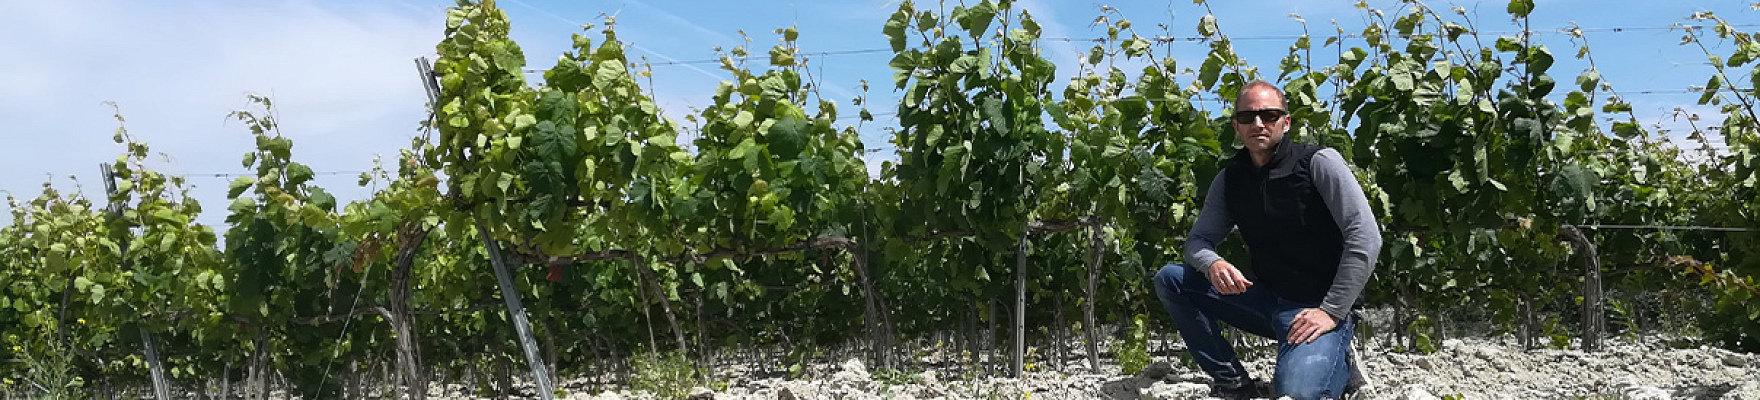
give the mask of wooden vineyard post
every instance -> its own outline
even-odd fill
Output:
[[[891,326],[882,295],[874,285],[865,247],[858,243],[852,243],[843,247],[852,256],[853,266],[856,271],[864,295],[865,315],[866,325],[870,333],[871,347],[876,363],[879,367],[889,369],[894,367],[892,352]]]
[[[230,378],[232,370],[231,368],[232,364],[232,360],[226,360],[222,369],[222,373],[220,377],[219,395],[218,398],[223,399],[231,399],[231,383]]]
[[[476,227],[496,276],[502,296],[507,306],[510,317],[513,321],[519,343],[529,364],[539,397],[545,400],[553,400],[554,390],[546,371],[547,367],[532,334],[529,321],[522,304],[520,294],[511,277],[498,244],[493,240],[487,227],[479,220]]]
[[[1051,350],[1046,352],[1049,356],[1044,364],[1045,367],[1060,370],[1065,369],[1067,345],[1066,331],[1069,326],[1065,316],[1064,308],[1066,295],[1060,293],[1052,296],[1053,304],[1053,321],[1052,327],[1049,331],[1052,341],[1050,342]]]
[[[164,373],[164,368],[156,348],[154,335],[146,327],[137,324],[144,347],[144,351],[154,390],[155,400],[169,400],[169,386]],[[107,210],[113,218],[120,218],[124,205],[114,199],[117,187],[113,170],[111,164],[101,163],[100,167],[104,182],[107,198],[111,199]],[[127,254],[129,241],[125,239],[118,244],[122,254]],[[124,260],[124,268],[128,268]]]
[[[1001,317],[998,310],[1002,304],[992,296],[985,301],[990,307],[985,311],[986,329],[983,340],[984,373],[988,376],[996,373],[1002,368],[997,365],[1001,350],[997,343],[999,333],[997,320]]]
[[[257,328],[257,336],[254,340],[254,350],[248,368],[246,388],[250,393],[248,398],[266,400],[270,398],[269,383],[269,377],[272,373],[269,369],[269,363],[270,353],[268,349],[269,339],[267,330],[263,328]]]
[[[1025,309],[1027,293],[1026,289],[1027,257],[1026,253],[1028,249],[1028,229],[1022,229],[1017,251],[1016,264],[1017,278],[1015,284],[1017,298],[1013,308],[1014,319],[1013,317],[1014,327],[1012,357],[1012,377],[1018,378],[1023,376],[1025,347],[1024,343],[1025,337]]]
[[[664,315],[673,332],[678,352],[688,355],[688,344],[683,330],[669,298],[660,284],[659,279],[650,268],[647,259],[633,254],[631,258],[640,279],[646,282],[647,286],[661,306]]]
[[[1535,321],[1535,317],[1533,307],[1533,301],[1528,299],[1526,295],[1522,295],[1519,305],[1519,311],[1522,315],[1523,321],[1521,339],[1522,350],[1532,350],[1536,348],[1535,341],[1536,332]]]
[[[1102,226],[1095,223],[1090,229],[1092,261],[1089,265],[1084,296],[1082,325],[1090,371],[1100,371],[1097,324],[1095,308],[1098,287],[1099,271],[1104,258],[1105,252],[1102,236]]]
[[[1596,246],[1575,226],[1562,224],[1560,231],[1575,245],[1583,257],[1584,271],[1582,286],[1581,322],[1583,331],[1582,344],[1583,350],[1591,352],[1600,350],[1604,327],[1604,318],[1603,295],[1598,253]]]

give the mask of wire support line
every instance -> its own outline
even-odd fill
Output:
[[[193,177],[208,178],[254,177],[259,175],[255,173],[187,173],[180,175],[187,178]],[[312,176],[356,175],[373,172],[371,171],[326,171],[322,172],[313,172]]]
[[[892,49],[880,48],[873,48],[869,49],[835,50],[834,51],[804,52],[796,53],[797,56],[827,56],[850,55],[885,53],[891,53]],[[674,66],[708,64],[718,64],[722,62],[722,58],[709,59],[681,60],[645,63],[644,64],[650,66]],[[523,69],[523,73],[542,73],[547,70],[533,69]]]
[[[878,119],[881,117],[893,116],[897,114],[896,110],[889,112],[871,112],[868,116]],[[835,120],[838,121],[843,121],[860,119],[863,117],[859,114],[838,116]]]
[[[1599,28],[1562,28],[1550,30],[1488,31],[1465,31],[1461,35],[1523,35],[1602,33],[1620,33],[1646,31],[1666,31],[1710,28],[1714,25],[1696,25],[1679,24],[1663,27],[1621,27]],[[1270,35],[1238,36],[1219,35],[1214,37],[1194,36],[1167,36],[1145,37],[1143,39],[1160,43],[1183,42],[1202,42],[1225,39],[1232,41],[1297,40],[1306,37],[1312,39],[1363,39],[1372,35],[1347,33],[1326,36],[1298,35]],[[1102,43],[1112,40],[1104,37],[1092,38],[1064,37],[1044,37],[1039,40],[1069,42],[1085,42]],[[1409,38],[1414,35],[1392,33],[1377,36],[1382,38],[1390,37]],[[1733,28],[1760,27],[1760,24],[1729,24]]]
[[[1698,87],[1683,89],[1672,89],[1646,90],[1633,92],[1615,91],[1614,94],[1622,95],[1633,94],[1643,95],[1666,94],[1691,94],[1714,93],[1754,93],[1754,88],[1726,88],[1710,89]]]
[[[1746,228],[1724,227],[1698,226],[1662,225],[1631,225],[1609,224],[1591,224],[1587,225],[1572,225],[1580,229],[1600,230],[1609,229],[1642,230],[1676,230],[1699,231],[1732,232],[1754,232],[1755,229]]]

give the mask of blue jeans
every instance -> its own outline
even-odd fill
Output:
[[[1277,395],[1301,399],[1339,398],[1350,376],[1347,353],[1356,321],[1349,319],[1310,343],[1292,345],[1287,339],[1292,320],[1302,309],[1318,307],[1316,303],[1302,303],[1281,298],[1262,286],[1254,285],[1241,294],[1223,295],[1217,292],[1203,272],[1191,266],[1172,264],[1162,268],[1154,277],[1154,287],[1158,297],[1177,326],[1189,352],[1198,365],[1220,385],[1232,385],[1248,382],[1247,374],[1230,343],[1223,338],[1216,322],[1219,320],[1249,333],[1278,340],[1279,344],[1274,381]]]

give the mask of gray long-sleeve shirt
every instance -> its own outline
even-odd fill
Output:
[[[1323,149],[1313,155],[1311,170],[1313,184],[1341,230],[1344,249],[1336,275],[1319,308],[1336,319],[1343,320],[1361,293],[1373,271],[1381,246],[1381,235],[1368,201],[1353,173],[1336,150]],[[1198,218],[1187,238],[1184,248],[1185,260],[1207,274],[1212,264],[1223,259],[1214,249],[1236,225],[1229,215],[1225,192],[1225,170],[1217,174],[1209,189]]]

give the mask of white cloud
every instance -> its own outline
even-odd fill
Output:
[[[1062,21],[1052,5],[1036,0],[1023,0],[1016,3],[1016,7],[1027,12],[1041,27],[1041,36],[1049,38],[1071,38],[1075,37],[1058,21]],[[1043,42],[1046,51],[1043,56],[1059,66],[1058,76],[1065,77],[1073,75],[1073,68],[1078,65],[1077,60],[1080,55],[1085,54],[1085,50],[1079,48],[1070,41],[1056,40]]]
[[[42,2],[0,0],[0,50],[10,59],[0,67],[0,136],[13,145],[0,147],[0,189],[25,197],[34,196],[45,174],[81,176],[88,195],[100,196],[96,164],[113,159],[123,150],[109,140],[116,125],[103,101],[117,101],[132,133],[172,158],[154,167],[168,173],[244,173],[237,160],[254,145],[243,124],[225,120],[227,112],[247,106],[244,95],[253,91],[274,97],[284,133],[296,143],[294,158],[320,171],[362,171],[370,168],[375,153],[393,157],[408,141],[425,112],[425,96],[411,59],[431,54],[440,37],[441,9],[412,11],[407,4],[318,6],[302,2],[226,2],[192,1],[137,3],[81,0]],[[196,198],[206,205],[202,223],[219,224],[224,217],[224,179],[193,177]],[[321,177],[319,184],[346,200],[368,196],[348,174]]]
[[[1690,103],[1673,104],[1660,101],[1637,100],[1633,102],[1635,113],[1644,127],[1653,133],[1663,135],[1677,146],[1687,149],[1698,149],[1704,146],[1690,137],[1695,129],[1701,131],[1708,143],[1718,150],[1725,150],[1724,134],[1714,129],[1719,128],[1726,117],[1717,106],[1701,105]]]

